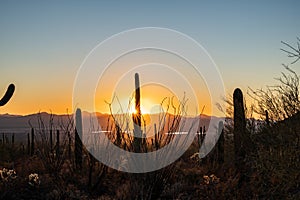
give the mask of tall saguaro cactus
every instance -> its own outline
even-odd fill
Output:
[[[134,148],[135,152],[139,152],[141,149],[141,141],[142,136],[141,125],[141,109],[140,104],[141,106],[140,99],[140,87],[139,74],[137,73],[135,73],[135,109],[137,111],[133,114],[134,132]]]
[[[242,91],[238,88],[234,91],[233,97],[234,101],[234,137],[235,157],[235,163],[238,168],[242,169],[244,164],[244,160],[247,153],[249,153],[251,144],[250,137],[246,131],[246,121],[244,108],[243,97]]]
[[[83,130],[82,123],[82,116],[81,111],[82,110],[78,109],[76,111],[75,122],[76,120],[75,137],[75,163],[77,168],[82,169],[82,143],[81,139]]]
[[[3,106],[9,101],[13,94],[15,90],[15,88],[14,84],[10,84],[8,87],[7,91],[6,92],[0,101],[0,106]]]
[[[234,138],[235,158],[235,162],[238,167],[245,155],[245,153],[242,147],[242,139],[244,134],[245,136],[246,128],[246,122],[244,110],[243,96],[242,91],[239,88],[235,89],[233,96],[234,104]]]

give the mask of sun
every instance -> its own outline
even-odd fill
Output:
[[[137,114],[137,110],[136,110],[134,105],[133,104],[130,108],[129,113],[132,114]]]
[[[135,105],[133,104],[131,105],[130,106],[129,113],[132,114],[137,114],[137,110],[135,109]],[[141,112],[142,116],[144,114],[149,114],[149,112],[146,108],[145,110],[145,107],[141,105]]]
[[[151,107],[152,105],[152,101],[150,99],[146,98],[141,98],[141,103],[140,101],[141,105],[140,104],[141,113],[142,115],[146,114],[150,114]],[[135,108],[135,97],[131,98],[133,99],[130,99],[128,106],[128,110],[127,112],[131,114],[137,114],[137,110]]]

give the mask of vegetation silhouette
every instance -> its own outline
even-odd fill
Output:
[[[10,84],[7,89],[6,93],[4,95],[1,99],[0,102],[0,106],[4,106],[11,98],[15,90],[15,88],[14,84]]]
[[[4,133],[0,149],[0,199],[170,199],[299,199],[300,195],[299,187],[300,173],[300,128],[299,75],[292,69],[292,65],[299,63],[300,53],[299,37],[296,48],[282,41],[285,48],[281,50],[294,60],[283,68],[288,71],[282,74],[277,85],[257,90],[250,89],[248,93],[255,100],[253,105],[248,105],[241,90],[237,88],[227,100],[228,106],[224,112],[227,116],[225,124],[219,124],[218,130],[223,129],[220,139],[215,147],[206,158],[199,160],[199,145],[203,143],[205,136],[205,127],[199,127],[199,136],[184,154],[177,161],[162,169],[150,173],[136,174],[126,173],[106,167],[92,156],[87,148],[79,142],[78,137],[82,130],[77,130],[81,126],[75,126],[76,119],[82,121],[80,109],[75,120],[69,114],[66,124],[58,119],[54,126],[55,117],[51,114],[47,123],[40,112],[38,120],[39,128],[29,129],[33,135],[30,143],[30,133],[28,133],[28,146],[13,144]],[[187,101],[183,100],[171,116],[167,111],[160,114],[161,121],[154,125],[154,137],[148,140],[135,140],[134,136],[129,134],[128,122],[136,122],[135,134],[143,134],[143,114],[138,112],[141,102],[139,75],[135,74],[135,107],[137,111],[135,114],[111,114],[107,116],[107,136],[111,142],[127,151],[134,152],[141,152],[154,151],[161,148],[174,138],[164,132],[181,130],[179,124],[184,118]],[[1,105],[7,103],[13,94],[14,87],[10,86],[4,96]],[[165,98],[162,102],[172,109],[172,98]],[[118,160],[122,163],[122,167],[126,167],[126,160]],[[254,119],[254,114],[258,115],[261,119]],[[41,178],[32,180],[28,176]],[[55,138],[51,133],[57,133]]]

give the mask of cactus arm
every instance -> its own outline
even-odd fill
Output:
[[[8,87],[8,88],[6,92],[0,101],[0,106],[4,106],[10,99],[12,96],[14,92],[15,88],[14,84],[10,84]]]

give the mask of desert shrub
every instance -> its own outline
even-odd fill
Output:
[[[267,86],[266,89],[260,89],[254,90],[250,88],[250,94],[252,98],[256,101],[256,107],[255,111],[262,116],[265,116],[266,110],[268,113],[271,121],[279,121],[291,117],[296,114],[299,113],[300,109],[299,83],[299,75],[289,66],[297,63],[300,58],[300,39],[297,37],[297,43],[296,47],[294,47],[285,42],[281,42],[285,45],[285,48],[280,49],[284,52],[287,53],[288,57],[295,59],[289,64],[283,64],[285,71],[281,73],[281,77],[275,78],[279,83],[275,85]]]
[[[37,150],[36,152],[38,156],[42,162],[44,167],[50,175],[51,175],[55,178],[59,177],[59,174],[65,161],[66,161],[68,148],[68,139],[70,133],[74,131],[73,122],[69,116],[68,124],[64,124],[63,122],[58,122],[58,127],[54,127],[54,116],[51,114],[48,122],[45,122],[40,113],[37,118],[39,127],[35,129],[34,138],[35,136],[35,142],[37,146]]]
[[[146,125],[142,115],[141,126],[143,134],[147,134],[148,131],[155,131],[155,136],[141,140],[141,146],[140,150],[144,153],[157,150],[163,147],[174,139],[174,134],[164,134],[167,133],[173,133],[181,130],[181,124],[184,124],[184,116],[186,113],[186,99],[183,99],[176,108],[173,103],[173,98],[164,98],[161,103],[161,107],[163,107],[164,111],[158,114],[158,121],[154,128],[150,130],[145,129]],[[127,176],[129,181],[122,184],[121,188],[126,188],[126,192],[123,189],[117,190],[117,198],[126,199],[156,199],[160,197],[166,186],[175,172],[174,163],[159,170],[151,172],[138,174],[130,173],[114,172]],[[125,150],[133,152],[135,151],[134,137],[128,133],[132,130],[132,119],[134,114],[127,112],[117,113],[115,114],[111,112],[108,127],[107,135],[114,144]],[[113,100],[118,101],[117,96]],[[171,108],[173,111],[171,115],[170,112]],[[110,109],[112,103],[109,103]],[[179,143],[177,148],[180,148]]]

